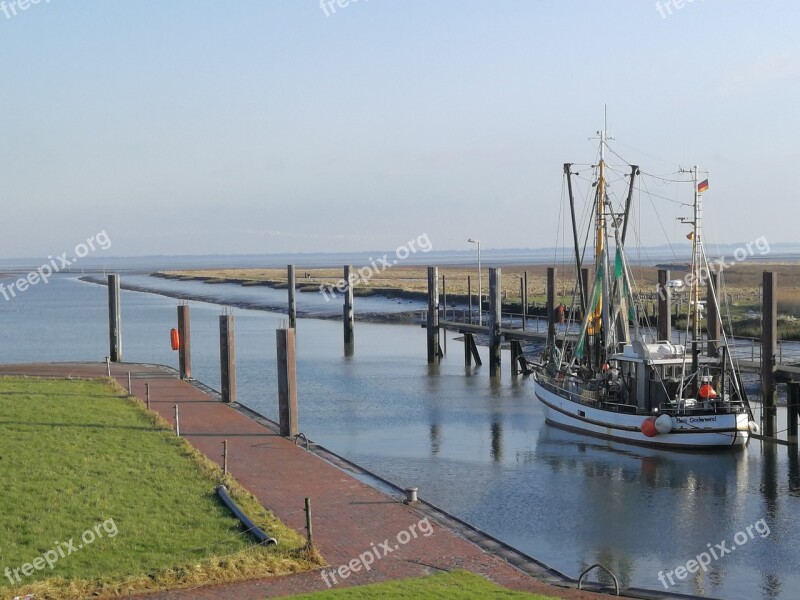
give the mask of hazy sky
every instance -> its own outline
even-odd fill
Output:
[[[22,11],[7,0],[0,19],[0,193],[2,200],[2,257],[33,257],[62,252],[103,229],[111,236],[113,255],[241,253],[391,249],[426,232],[437,250],[468,248],[467,237],[479,237],[486,248],[553,246],[562,202],[562,163],[592,163],[596,148],[589,139],[602,124],[603,105],[607,103],[617,152],[650,173],[665,174],[696,162],[710,171],[711,189],[706,196],[710,239],[719,242],[748,241],[766,234],[772,243],[800,241],[797,231],[800,109],[800,3],[793,1],[696,0],[662,17],[654,1],[581,1],[363,0],[323,12],[318,0],[158,1],[42,0]],[[665,243],[650,200],[643,198],[639,217],[645,243]],[[674,203],[654,199],[667,235],[677,240],[684,232],[675,219],[683,214]],[[650,190],[674,199],[690,189],[656,188]]]

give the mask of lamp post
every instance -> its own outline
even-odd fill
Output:
[[[476,240],[469,238],[468,243],[477,244],[478,266],[478,271],[479,279],[478,277],[479,297],[479,326],[482,326],[482,288],[481,265],[481,244],[480,240]]]

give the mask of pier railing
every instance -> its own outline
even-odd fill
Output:
[[[503,311],[501,315],[501,327],[510,329],[517,328],[537,333],[546,334],[547,330],[547,318],[542,316],[526,315],[520,313]],[[490,311],[471,310],[462,308],[439,308],[439,320],[451,323],[477,326],[480,322],[485,326],[489,323]],[[424,310],[417,313],[418,321],[422,323],[427,321],[428,310]]]
[[[545,339],[548,332],[548,320],[546,316],[532,315],[525,315],[519,312],[509,311],[501,311],[500,316],[500,327],[508,334],[512,334],[522,339]],[[477,309],[470,310],[466,308],[446,307],[440,307],[438,313],[440,326],[445,329],[456,330],[462,325],[474,333],[480,333],[479,325],[483,326],[488,334],[488,327],[490,312],[485,310],[481,312]],[[574,323],[557,323],[555,327],[558,335],[563,335],[568,330],[569,334],[578,334],[579,326]],[[427,322],[428,311],[424,310],[417,313],[417,321],[424,326]]]
[[[760,362],[762,354],[761,340],[759,338],[741,337],[729,337],[731,356],[741,361]],[[777,340],[775,359],[777,365],[782,365],[791,366],[800,365],[800,342],[783,340]]]
[[[761,338],[738,336],[727,336],[731,356],[738,360],[754,362],[761,362]],[[784,364],[789,365],[800,364],[800,342],[787,340],[776,340],[776,364]],[[690,343],[686,330],[676,330],[673,337],[677,343],[683,345]]]
[[[508,328],[517,328],[543,334],[547,332],[547,318],[542,316],[528,315],[519,312],[503,311],[501,315],[501,327]],[[477,325],[481,322],[485,325],[489,322],[489,311],[470,310],[466,308],[439,307],[439,319],[451,323],[457,323]],[[427,311],[423,311],[421,317],[427,319]]]

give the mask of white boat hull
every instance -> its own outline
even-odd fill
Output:
[[[646,416],[618,413],[589,406],[561,396],[546,388],[534,377],[535,395],[543,407],[546,421],[552,425],[598,437],[641,445],[672,448],[695,448],[704,449],[742,447],[749,442],[749,417],[746,413],[728,414],[672,416],[672,432],[647,438],[639,429]]]

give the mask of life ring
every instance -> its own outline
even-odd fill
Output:
[[[172,328],[170,332],[170,336],[171,346],[172,350],[179,350],[181,346],[180,341],[180,335],[177,329]]]

